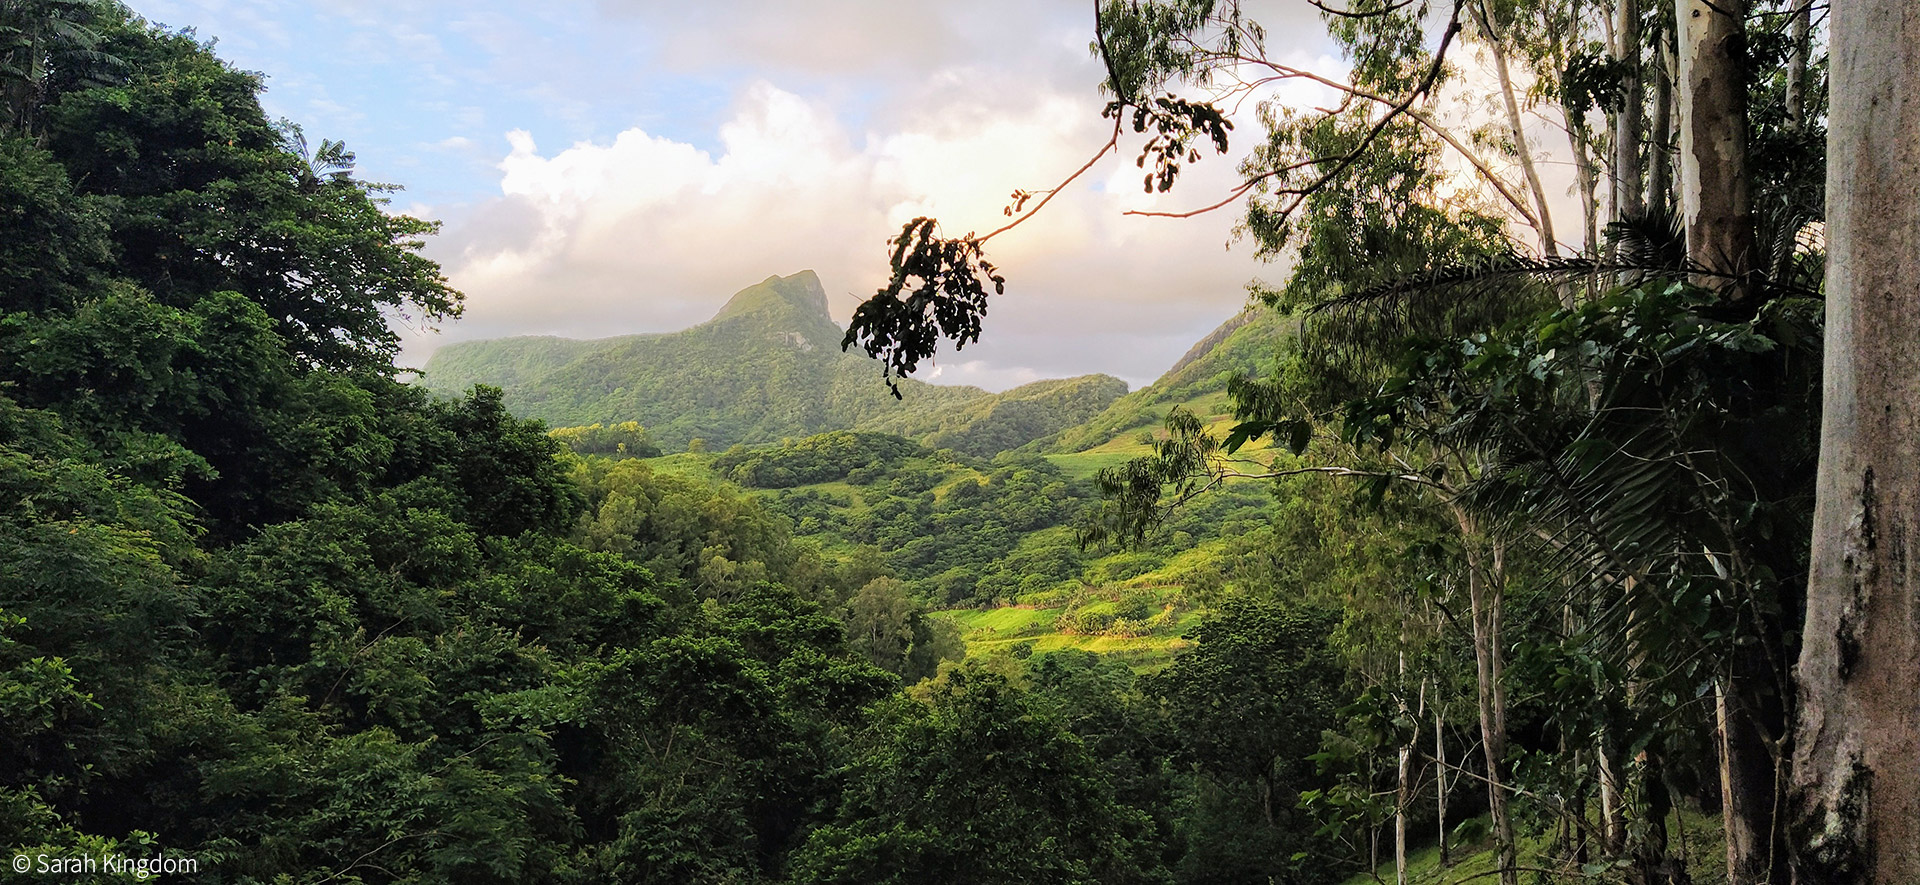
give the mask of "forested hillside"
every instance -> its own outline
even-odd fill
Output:
[[[512,414],[500,389],[482,385],[443,400],[397,380],[385,310],[450,322],[464,302],[417,248],[435,226],[391,211],[388,187],[357,179],[350,151],[266,118],[258,78],[220,61],[209,45],[105,3],[6,7],[8,30],[66,44],[41,68],[5,70],[9,114],[0,137],[0,533],[0,836],[29,866],[82,856],[158,863],[210,882],[1194,882],[1273,877],[1330,882],[1337,871],[1298,853],[1322,844],[1293,800],[1319,777],[1304,760],[1337,708],[1341,677],[1330,661],[1334,614],[1256,600],[1236,601],[1198,637],[1195,651],[1144,677],[1123,661],[1080,653],[983,655],[963,666],[957,627],[932,607],[1074,579],[1047,551],[1014,552],[1049,531],[1048,551],[1073,551],[1071,520],[1090,492],[1040,457],[989,461],[895,437],[852,433],[760,449],[658,457],[647,428],[622,420],[558,433]],[[1042,430],[1027,413],[986,408],[975,422],[926,427],[982,451]],[[1099,380],[1043,387],[1085,415],[1121,391]],[[784,306],[748,298],[708,328],[715,337]],[[801,497],[837,483],[862,489],[858,506]],[[1228,690],[1258,701],[1221,710],[1212,701]],[[515,357],[528,374],[547,360],[533,347]],[[121,881],[97,866],[66,881]],[[803,353],[813,339],[758,342]]]
[[[441,395],[456,396],[478,382],[503,388],[507,406],[517,414],[560,426],[639,421],[668,451],[684,450],[694,438],[713,449],[846,429],[879,430],[983,457],[1016,448],[1085,420],[1126,392],[1124,383],[1107,375],[1041,382],[994,395],[976,388],[904,383],[898,400],[879,382],[880,364],[856,353],[841,352],[842,331],[828,314],[825,292],[816,273],[805,271],[786,277],[773,277],[734,294],[709,322],[679,332],[583,341],[542,337],[456,343],[437,350],[424,369],[424,384]]]
[[[1038,449],[1065,454],[1087,451],[1119,439],[1161,429],[1170,410],[1179,407],[1201,414],[1225,413],[1231,405],[1226,396],[1229,378],[1256,378],[1277,368],[1275,358],[1282,348],[1297,344],[1297,323],[1270,310],[1250,308],[1228,320],[1200,341],[1151,385],[1114,400],[1105,410],[1038,442]]]

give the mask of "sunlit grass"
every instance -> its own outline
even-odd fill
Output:
[[[1498,882],[1498,856],[1490,837],[1471,845],[1452,845],[1452,863],[1442,869],[1437,846],[1431,844],[1431,833],[1415,835],[1416,843],[1423,846],[1408,852],[1408,880],[1411,885],[1461,885]],[[1683,808],[1670,825],[1669,848],[1683,857],[1693,882],[1710,882],[1727,874],[1722,819],[1716,814],[1706,814]],[[1391,854],[1391,831],[1383,835],[1382,850],[1385,862],[1371,873],[1363,871],[1348,878],[1342,885],[1376,885],[1396,879]],[[1551,836],[1520,837],[1518,851],[1521,867],[1537,869],[1558,866],[1541,859],[1551,847]],[[1580,883],[1586,885],[1623,882],[1622,872],[1611,870],[1595,875],[1564,875],[1523,873],[1522,882]]]

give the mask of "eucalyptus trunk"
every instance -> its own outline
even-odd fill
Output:
[[[1652,56],[1655,67],[1653,78],[1654,94],[1652,104],[1653,115],[1650,127],[1649,162],[1646,205],[1664,211],[1671,205],[1672,171],[1674,159],[1673,106],[1675,95],[1673,85],[1675,62],[1664,35]]]
[[[1612,151],[1612,199],[1615,219],[1622,219],[1639,214],[1644,210],[1642,161],[1644,82],[1640,62],[1641,26],[1638,0],[1617,0],[1613,56],[1616,62],[1623,66],[1621,106],[1615,114]]]
[[[1828,247],[1823,412],[1807,609],[1797,680],[1797,726],[1793,768],[1797,881],[1911,885],[1920,881],[1920,639],[1920,93],[1920,12],[1910,0],[1854,0],[1832,6],[1826,238]]]
[[[1543,254],[1550,257],[1558,256],[1558,248],[1545,191],[1535,165],[1514,86],[1511,80],[1508,58],[1503,45],[1503,37],[1490,10],[1483,3],[1476,7],[1476,20],[1487,42],[1506,111],[1510,130],[1521,169],[1534,202],[1536,219],[1535,229],[1539,237]]]
[[[1413,745],[1409,743],[1400,747],[1398,755],[1396,805],[1394,817],[1395,842],[1394,851],[1396,885],[1408,885],[1408,827],[1407,812],[1411,799],[1411,781]]]
[[[1504,551],[1496,541],[1489,552],[1480,549],[1484,541],[1470,516],[1456,508],[1455,515],[1461,529],[1468,562],[1469,595],[1472,636],[1476,665],[1476,691],[1489,798],[1489,808],[1496,844],[1500,885],[1518,885],[1519,877],[1516,836],[1509,810],[1505,776],[1507,740],[1506,701],[1503,684],[1504,661],[1501,646],[1504,563]]]
[[[1407,885],[1408,813],[1412,796],[1412,762],[1418,737],[1416,729],[1398,749],[1396,802],[1394,812],[1396,885]],[[1400,639],[1400,649],[1398,657],[1399,711],[1405,717],[1409,712],[1404,696],[1407,670],[1405,647],[1409,639],[1403,628]],[[1408,717],[1417,724],[1418,718]]]
[[[1440,867],[1445,868],[1451,863],[1447,823],[1447,804],[1448,794],[1447,758],[1444,729],[1444,720],[1441,706],[1436,699],[1434,712],[1436,776],[1436,796],[1438,859]]]
[[[1808,61],[1811,49],[1811,0],[1794,0],[1790,31],[1790,44],[1787,71],[1787,85],[1786,100],[1789,123],[1795,130],[1804,127]]]
[[[1624,853],[1626,844],[1626,831],[1620,778],[1608,736],[1603,732],[1596,748],[1595,755],[1597,761],[1601,809],[1601,834],[1604,853],[1609,857],[1618,857]]]
[[[1737,282],[1750,270],[1755,257],[1747,147],[1746,51],[1744,21],[1748,7],[1747,0],[1677,0],[1679,149],[1679,200],[1690,260],[1724,276],[1702,280],[1707,285],[1726,286],[1728,276],[1736,282],[1728,289],[1731,298],[1742,298],[1747,288]]]

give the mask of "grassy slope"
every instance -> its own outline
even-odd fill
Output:
[[[1129,441],[1142,432],[1157,429],[1172,406],[1186,406],[1200,415],[1226,412],[1226,375],[1259,376],[1272,366],[1276,350],[1293,335],[1291,322],[1264,308],[1249,308],[1209,334],[1155,383],[1120,398],[1093,419],[1034,443],[1037,450],[1057,454],[1081,453],[1102,448],[1116,441]]]
[[[1188,644],[1179,636],[1198,623],[1202,611],[1181,599],[1172,623],[1143,636],[1086,635],[1055,630],[1054,618],[1071,609],[1089,612],[1111,611],[1123,592],[1142,589],[1179,596],[1172,572],[1213,555],[1224,542],[1211,539],[1165,561],[1149,572],[1075,591],[1060,587],[1015,602],[1012,606],[983,609],[952,609],[939,613],[961,626],[971,654],[989,653],[1029,641],[1038,653],[1070,648],[1117,655],[1143,670],[1163,666],[1174,652]],[[653,470],[710,482],[725,482],[711,467],[713,454],[678,453],[648,460]],[[862,488],[840,481],[795,486],[792,493],[815,491],[850,500],[850,511],[857,514],[867,508]],[[1013,555],[1059,541],[1073,531],[1066,525],[1026,534]],[[948,464],[947,475],[933,491],[937,498],[960,482],[979,481],[982,475],[971,468]],[[851,545],[825,536],[802,536],[829,555],[850,552]],[[1103,567],[1134,554],[1119,550],[1089,562],[1087,572],[1094,575],[1112,569]],[[743,489],[748,496],[771,498],[781,494],[781,490]],[[1074,606],[1074,594],[1082,597]]]
[[[1166,437],[1161,426],[1170,410],[1181,407],[1203,418],[1212,433],[1222,436],[1234,423],[1225,381],[1228,375],[1259,376],[1271,368],[1276,350],[1291,336],[1291,324],[1269,311],[1253,307],[1222,325],[1198,344],[1157,382],[1120,398],[1091,420],[1032,444],[1069,475],[1082,479],[1150,453],[1149,439]],[[1257,443],[1246,451],[1258,451],[1266,444]]]
[[[1187,611],[1165,635],[1134,637],[1068,634],[1054,631],[1052,620],[1065,611],[1065,607],[1042,608],[1015,607],[981,610],[957,610],[941,613],[961,627],[970,655],[1006,650],[1023,643],[1031,643],[1033,652],[1044,653],[1070,648],[1118,656],[1139,670],[1151,670],[1163,666],[1171,659],[1171,655],[1190,644],[1179,635],[1197,624],[1202,616],[1200,611]]]
[[[1155,383],[1120,398],[1086,422],[1034,443],[1030,448],[1048,452],[1047,459],[1078,480],[1150,453],[1149,439],[1166,437],[1160,425],[1169,410],[1179,406],[1202,417],[1211,432],[1222,436],[1234,423],[1225,384],[1227,374],[1256,375],[1266,372],[1290,329],[1284,321],[1266,310],[1254,309],[1233,318],[1202,341]],[[1179,637],[1198,622],[1203,611],[1183,607],[1173,625],[1144,637],[1089,636],[1052,630],[1051,621],[1065,611],[1064,601],[1050,593],[1014,601],[1016,607],[983,610],[956,610],[945,613],[963,628],[971,653],[982,653],[1030,642],[1038,653],[1067,647],[1120,655],[1145,670],[1162,665],[1187,642]],[[1202,538],[1191,549],[1166,560],[1150,572],[1102,586],[1101,590],[1116,594],[1128,589],[1155,589],[1178,597],[1177,574],[1216,557],[1225,542]],[[1086,572],[1093,575],[1130,554],[1118,552],[1090,563]],[[1263,442],[1244,450],[1250,453],[1266,448]],[[1100,602],[1084,604],[1082,610],[1095,610]],[[1251,493],[1264,497],[1264,488]]]
[[[1470,883],[1497,883],[1497,855],[1490,838],[1470,846],[1453,846],[1452,863],[1443,869],[1439,864],[1438,847],[1428,844],[1409,852],[1408,862],[1409,882],[1413,885],[1466,885]],[[1678,815],[1678,826],[1670,829],[1670,847],[1684,853],[1692,880],[1704,883],[1726,878],[1724,838],[1720,816],[1685,810]],[[1598,875],[1564,875],[1523,873],[1521,881],[1597,885],[1623,882],[1623,877],[1615,870]],[[1391,854],[1391,831],[1383,836],[1382,851],[1388,860],[1371,873],[1362,871],[1348,878],[1342,885],[1375,885],[1396,880]],[[1520,845],[1521,867],[1548,867],[1536,859],[1550,842],[1547,838],[1521,838]]]

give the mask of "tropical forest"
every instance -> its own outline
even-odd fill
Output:
[[[1910,0],[1255,0],[660,2],[0,0],[0,841],[7,880],[28,883],[710,883],[714,885],[1915,885],[1920,882],[1920,9]]]

